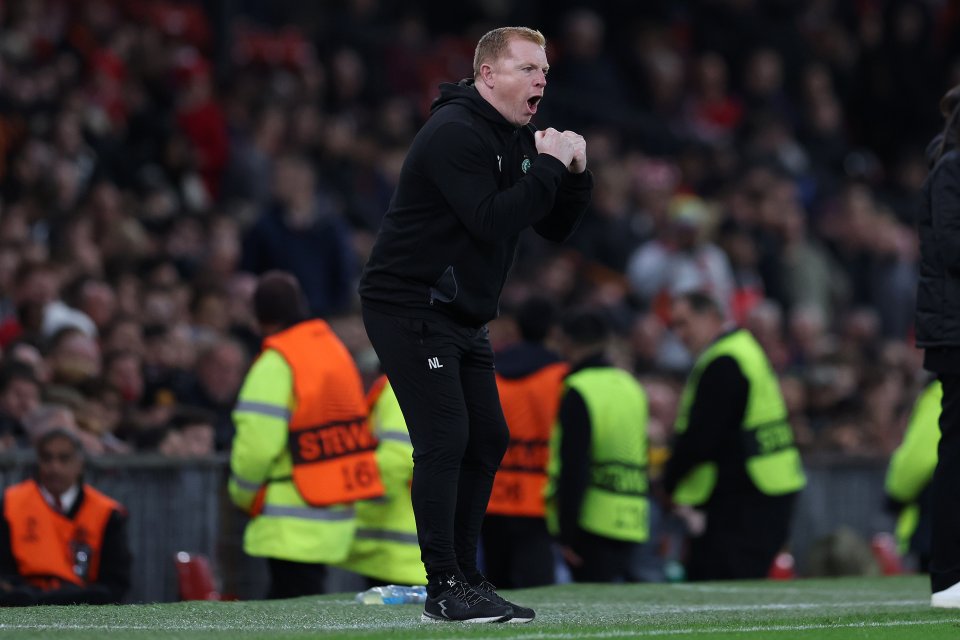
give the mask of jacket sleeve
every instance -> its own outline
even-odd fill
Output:
[[[664,488],[672,494],[680,480],[696,466],[715,459],[716,453],[722,446],[723,441],[739,430],[745,413],[749,384],[735,360],[729,356],[720,356],[710,363],[701,374],[690,410],[687,429],[674,440],[670,458],[667,462],[663,479]]]
[[[548,155],[539,155],[534,159],[527,174],[507,189],[500,191],[494,166],[497,160],[493,153],[472,128],[464,123],[450,122],[439,127],[427,142],[424,169],[460,221],[471,235],[478,240],[493,243],[512,237],[549,214],[553,209],[567,169],[558,159]]]
[[[931,203],[933,218],[934,237],[940,249],[939,253],[946,268],[955,275],[960,274],[960,154],[954,154],[955,156],[944,161],[931,186]]]
[[[579,531],[579,520],[581,508],[589,477],[591,430],[589,414],[582,396],[574,389],[569,389],[564,396],[559,409],[558,420],[562,430],[560,445],[560,469],[557,488],[557,501],[559,532],[558,537],[561,543],[567,545],[575,545]]]
[[[591,171],[587,170],[579,174],[567,172],[564,177],[556,197],[555,204],[549,215],[534,225],[534,230],[544,238],[557,242],[566,241],[578,227],[585,213],[590,202],[593,185],[593,177]]]
[[[228,489],[231,499],[239,507],[248,511],[253,504],[257,493],[266,482],[273,463],[286,450],[290,405],[293,395],[293,381],[292,370],[280,354],[273,350],[266,350],[254,363],[248,373],[240,392],[237,403],[232,415],[236,430],[231,453],[231,472]]]

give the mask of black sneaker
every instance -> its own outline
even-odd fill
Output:
[[[493,601],[473,588],[463,580],[452,575],[444,579],[442,584],[443,590],[434,597],[427,596],[421,622],[449,622],[484,623],[504,622],[512,617],[513,611],[509,604]]]
[[[535,617],[535,613],[533,609],[515,604],[505,599],[496,593],[496,587],[485,578],[480,584],[473,586],[473,589],[494,603],[510,607],[513,611],[513,616],[507,621],[511,623],[530,623]]]

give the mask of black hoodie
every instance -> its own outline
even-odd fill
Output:
[[[478,327],[497,316],[500,294],[515,257],[520,231],[531,225],[542,237],[559,242],[568,238],[578,224],[588,204],[593,184],[591,173],[573,174],[555,157],[537,154],[532,126],[515,127],[479,94],[470,79],[456,84],[442,84],[440,97],[433,103],[430,118],[415,137],[402,168],[399,181],[360,282],[359,292],[364,305],[388,313],[426,318],[441,313],[464,325]]]
[[[942,155],[938,155],[943,139],[941,133],[928,145],[927,156],[930,170],[922,188],[921,201],[916,218],[920,248],[919,279],[916,300],[915,327],[916,346],[924,349],[924,369],[938,373],[960,375],[960,153],[949,139]]]

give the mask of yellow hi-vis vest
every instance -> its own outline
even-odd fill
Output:
[[[421,559],[411,497],[411,485],[413,469],[413,449],[399,403],[391,386],[374,385],[370,425],[379,442],[376,456],[385,492],[384,497],[356,502],[357,528],[348,558],[337,566],[388,583],[414,585],[426,584],[425,569]]]
[[[674,432],[680,436],[687,430],[690,411],[702,373],[711,362],[722,356],[733,357],[748,382],[749,390],[741,431],[748,476],[759,491],[769,496],[783,495],[800,491],[806,484],[801,458],[795,445],[778,379],[760,345],[747,330],[738,329],[720,338],[704,351],[697,360],[682,392]],[[678,484],[672,497],[677,504],[696,506],[704,504],[712,495],[717,479],[717,466],[715,462],[706,462],[692,469]]]
[[[565,389],[575,389],[585,401],[591,425],[591,448],[583,454],[590,457],[590,476],[580,509],[578,524],[583,530],[607,538],[642,543],[649,538],[649,517],[647,459],[647,430],[648,406],[645,392],[632,375],[615,367],[594,367],[580,370],[566,378]],[[552,435],[548,470],[547,503],[547,523],[552,534],[559,532],[556,489],[561,469],[560,453],[563,425],[559,422]]]
[[[346,501],[324,506],[310,504],[294,482],[294,462],[291,451],[289,423],[298,409],[296,370],[279,350],[268,346],[253,364],[245,379],[232,415],[236,430],[231,452],[231,475],[228,489],[233,502],[254,516],[247,526],[244,536],[244,551],[251,556],[273,558],[305,563],[332,563],[341,561],[347,556],[356,526],[354,504]],[[310,331],[312,337],[299,345],[305,354],[315,354],[319,358],[332,356],[327,349],[334,338],[330,333],[319,337]],[[353,376],[360,393],[361,410],[366,411],[360,378],[352,359],[342,359],[343,376]],[[293,328],[309,329],[317,321],[312,321]]]
[[[941,383],[935,380],[926,386],[915,403],[903,441],[891,457],[885,481],[885,492],[892,498],[907,505],[899,515],[895,530],[899,551],[905,554],[909,549],[909,544],[918,526],[920,514],[917,501],[921,493],[930,484],[938,459],[938,446],[940,437],[939,420],[943,391]]]

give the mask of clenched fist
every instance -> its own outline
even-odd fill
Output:
[[[545,130],[540,130],[535,133],[535,142],[538,153],[543,154],[551,155],[558,159],[569,169],[574,157],[576,150],[574,142],[567,136],[553,128],[549,128]]]
[[[576,173],[582,173],[586,168],[586,146],[584,138],[575,132],[569,131],[560,132],[553,128],[549,128],[545,130],[540,130],[535,133],[535,144],[539,153],[551,155],[562,161],[569,171]]]

